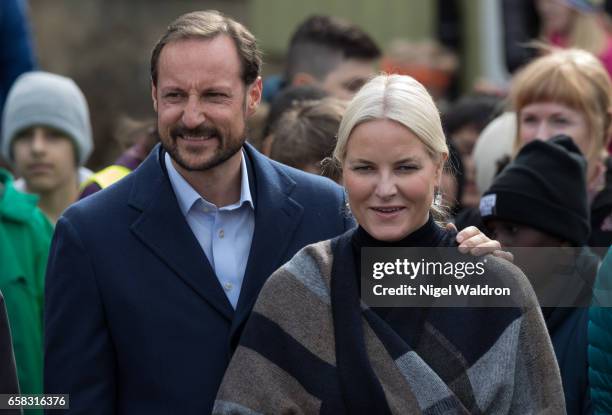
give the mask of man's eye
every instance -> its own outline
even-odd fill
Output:
[[[212,98],[226,98],[228,95],[224,93],[218,92],[210,92],[206,95]]]

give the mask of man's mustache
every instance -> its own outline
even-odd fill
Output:
[[[172,138],[176,138],[180,136],[193,136],[191,137],[202,136],[207,137],[212,136],[216,136],[221,139],[222,135],[218,129],[212,126],[201,125],[195,128],[187,128],[183,126],[179,125],[174,127],[170,130],[170,135]]]

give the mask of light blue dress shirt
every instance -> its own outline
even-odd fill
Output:
[[[240,200],[232,205],[225,206],[220,208],[204,199],[181,175],[174,166],[168,153],[165,153],[165,163],[171,184],[178,201],[179,206],[187,222],[198,241],[218,279],[231,305],[236,308],[242,285],[255,226],[254,205],[251,195],[244,151],[241,160],[241,187]]]

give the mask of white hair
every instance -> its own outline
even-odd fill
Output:
[[[346,157],[349,137],[354,128],[367,121],[381,119],[388,119],[399,123],[409,129],[422,142],[433,161],[437,163],[447,159],[449,152],[442,126],[439,112],[432,98],[423,85],[410,76],[400,75],[388,75],[384,74],[375,77],[365,84],[350,102],[339,127],[337,143],[333,155],[333,163],[341,170]],[[447,207],[433,204],[429,210],[438,224],[444,225],[449,216]]]
[[[442,155],[448,156],[449,151],[446,142],[441,123],[439,111],[430,95],[422,85],[412,77],[403,75],[378,75],[365,84],[353,98],[346,111],[339,127],[337,143],[333,155],[335,162],[341,166],[345,159],[349,137],[354,128],[364,122],[379,119],[389,119],[401,124],[413,132],[425,146],[432,159],[439,160]]]

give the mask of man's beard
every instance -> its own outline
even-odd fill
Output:
[[[246,139],[246,128],[243,130],[241,139],[232,139],[225,136],[215,127],[202,125],[192,129],[186,128],[180,124],[170,129],[167,140],[161,140],[163,147],[170,155],[175,162],[184,169],[188,171],[203,171],[215,168],[234,156],[242,147]],[[219,141],[218,147],[211,156],[207,160],[199,162],[189,162],[188,157],[183,157],[180,152],[177,143],[180,137],[186,136],[197,137],[209,137],[206,139],[215,139]]]

